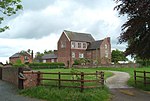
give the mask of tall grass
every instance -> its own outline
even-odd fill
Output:
[[[43,99],[49,101],[108,101],[109,97],[110,96],[109,91],[106,87],[103,88],[89,89],[83,91],[85,92],[81,93],[79,89],[67,88],[57,89],[59,88],[52,87],[48,86],[50,87],[38,86],[40,87],[36,87],[29,89],[27,89],[20,91],[20,94],[22,94],[26,96],[35,97],[33,98]]]

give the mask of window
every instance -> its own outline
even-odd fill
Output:
[[[108,58],[108,52],[109,51],[105,50],[105,57]]]
[[[84,58],[84,54],[83,53],[79,53],[79,58]]]
[[[65,41],[61,41],[61,48],[65,48],[66,46],[66,42]]]
[[[83,48],[86,48],[86,43],[83,43]]]
[[[81,48],[81,43],[78,43],[78,48]]]
[[[75,58],[75,52],[72,52],[72,58]]]
[[[43,60],[43,63],[46,63],[46,60]]]
[[[54,62],[54,59],[51,59],[51,62]]]
[[[72,42],[71,47],[74,48],[75,48],[75,42]]]
[[[26,56],[25,55],[24,60],[28,60],[28,57]]]
[[[107,44],[105,44],[105,49],[107,49]]]

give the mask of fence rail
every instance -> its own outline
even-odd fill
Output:
[[[143,83],[146,87],[147,84],[150,84],[150,72],[142,71],[136,71],[135,69],[134,74],[135,85],[137,85],[137,82]],[[138,78],[142,79],[144,80],[137,80]],[[148,76],[148,74],[149,74],[149,75]]]
[[[85,72],[77,73],[62,73],[60,72],[56,73],[52,73],[42,72],[38,71],[37,73],[36,71],[37,77],[37,85],[50,86],[56,86],[60,88],[62,87],[75,88],[80,88],[80,89],[82,93],[84,89],[89,88],[95,88],[99,87],[99,85],[103,86],[104,84],[104,72],[100,71],[101,72],[97,71],[94,73],[83,73]],[[52,81],[56,81],[55,83],[57,84],[55,85],[49,85],[51,84],[47,82],[45,85],[44,81],[50,81],[48,82]],[[77,85],[65,85],[63,84],[64,82],[68,84],[69,82],[73,83],[76,82],[79,84]],[[61,77],[63,76],[67,76],[72,77],[74,77],[70,79],[66,78],[68,79]],[[95,83],[90,85],[85,85],[85,83]],[[90,79],[87,77],[91,76],[95,79]],[[74,78],[76,75],[78,78],[79,79]],[[28,74],[27,72],[26,74]]]

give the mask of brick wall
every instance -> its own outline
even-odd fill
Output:
[[[26,88],[24,89],[37,86],[37,71],[24,71],[23,73],[26,79],[23,81],[23,88]]]
[[[101,64],[110,64],[111,62],[111,50],[110,37],[106,38],[105,38],[100,47],[100,52]],[[106,57],[106,50],[108,54],[108,57]],[[104,46],[107,45],[107,47]]]
[[[68,39],[64,33],[63,33],[60,38],[58,42],[58,46],[57,44],[58,48],[58,62],[62,62],[66,65],[64,66],[71,67],[71,62],[70,64],[71,58],[70,60],[71,52],[70,51],[71,45],[70,41]],[[61,47],[62,42],[63,43],[65,44],[65,47]]]
[[[18,86],[18,68],[8,67],[3,67],[2,70],[2,80],[9,82],[17,86]]]

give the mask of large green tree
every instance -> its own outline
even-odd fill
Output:
[[[127,42],[128,44],[128,46],[125,52],[127,56],[131,54],[132,56],[136,55],[136,56],[141,58],[142,59],[150,59],[150,0],[115,0],[118,4],[115,8],[118,12],[119,10],[119,15],[123,15],[127,16],[127,21],[122,26],[122,33],[120,34],[119,41],[120,43]]]
[[[21,1],[22,0],[0,0],[0,24],[1,24],[4,19],[4,17],[14,15],[12,14],[16,14],[17,11],[23,8],[21,4],[20,5]],[[9,28],[8,26],[4,26],[2,27],[0,26],[0,32],[2,32]]]
[[[119,51],[118,49],[114,50],[113,50],[111,55],[112,59],[112,62],[117,63],[119,62],[117,61],[127,61],[128,60],[125,55],[123,51]]]

